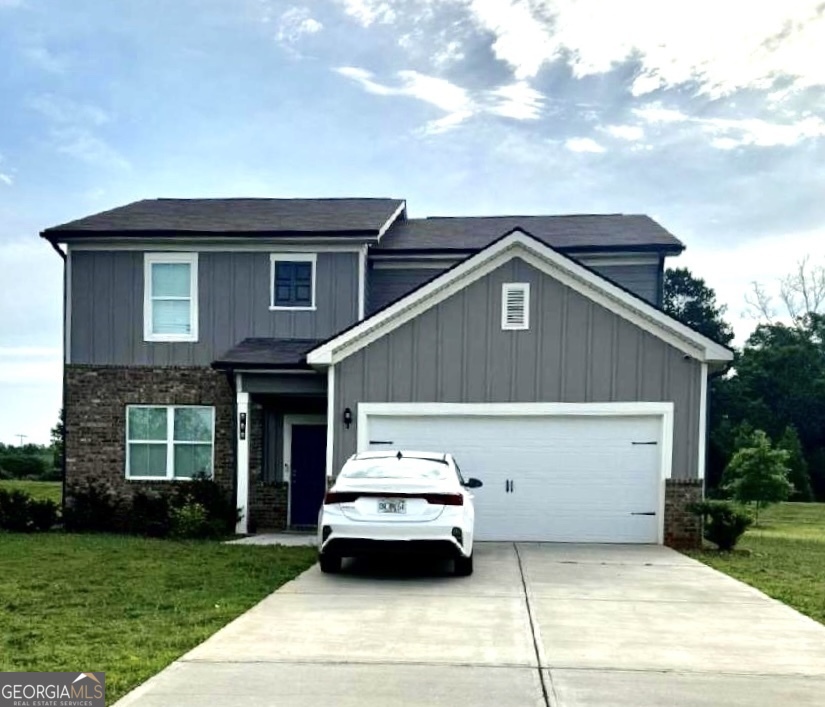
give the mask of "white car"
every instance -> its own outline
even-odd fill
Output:
[[[318,532],[319,559],[321,570],[326,573],[341,571],[342,558],[380,553],[415,552],[454,559],[455,574],[469,576],[473,570],[474,499],[471,489],[482,487],[482,482],[472,478],[465,481],[453,457],[444,453],[402,451],[361,452],[349,458],[326,495],[319,515]]]

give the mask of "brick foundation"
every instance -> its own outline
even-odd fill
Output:
[[[234,493],[234,394],[225,375],[205,367],[130,367],[67,365],[65,371],[66,480],[69,484],[91,478],[107,482],[116,490],[128,494],[136,489],[166,485],[168,481],[130,481],[125,478],[126,406],[132,404],[185,405],[207,405],[215,407],[214,477],[229,494]]]
[[[250,507],[249,532],[254,533],[266,530],[284,530],[287,526],[287,500],[288,486],[282,482],[271,482],[253,481],[250,486]]]
[[[665,513],[664,544],[677,549],[688,549],[701,547],[702,541],[702,532],[701,519],[688,510],[689,504],[703,500],[703,482],[698,480],[668,479],[666,483],[665,498]]]

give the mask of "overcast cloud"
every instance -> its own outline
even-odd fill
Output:
[[[46,440],[60,404],[62,262],[36,235],[45,227],[147,196],[387,196],[408,198],[410,215],[605,212],[647,212],[687,244],[687,252],[669,263],[685,265],[708,280],[728,306],[740,343],[754,324],[742,315],[744,294],[751,280],[773,281],[806,254],[825,261],[825,6],[818,0],[775,3],[631,0],[314,0],[310,3],[263,0],[124,0],[0,0],[0,232],[0,441]]]

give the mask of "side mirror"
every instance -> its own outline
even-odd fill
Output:
[[[465,482],[464,486],[471,489],[483,487],[483,482],[476,478],[470,478]]]

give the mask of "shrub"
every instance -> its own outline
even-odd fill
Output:
[[[196,502],[188,502],[181,506],[172,509],[172,533],[175,537],[184,538],[202,538],[211,536],[213,529],[204,506]]]
[[[8,490],[0,489],[0,528],[15,532],[43,531],[51,529],[57,522],[59,515],[57,504],[50,500],[36,500],[22,490]]]
[[[182,508],[187,505],[192,504],[200,505],[204,510],[210,528],[209,535],[218,536],[232,533],[238,518],[238,511],[234,503],[221,486],[213,480],[205,477],[197,477],[190,481],[177,482],[174,487],[174,498],[172,502],[176,508]]]
[[[83,482],[71,484],[67,487],[66,500],[64,511],[64,524],[67,530],[78,532],[94,531],[101,532],[111,532],[121,529],[119,522],[126,504],[125,499],[108,484],[96,480],[88,479]]]
[[[15,532],[24,532],[29,530],[30,525],[29,506],[31,499],[29,495],[23,491],[16,489],[10,490],[0,489],[0,528]]]
[[[138,490],[133,495],[131,501],[131,510],[129,520],[129,529],[134,533],[154,537],[165,537],[170,533],[172,526],[172,517],[171,494],[157,491],[150,491]]]
[[[32,529],[36,531],[47,531],[56,525],[59,519],[59,507],[55,502],[49,499],[37,499],[31,498],[29,504],[29,513]]]
[[[712,500],[707,500],[691,505],[691,511],[703,518],[704,538],[717,545],[718,549],[724,551],[729,551],[733,549],[749,526],[753,523],[753,519],[745,511],[728,501]]]

